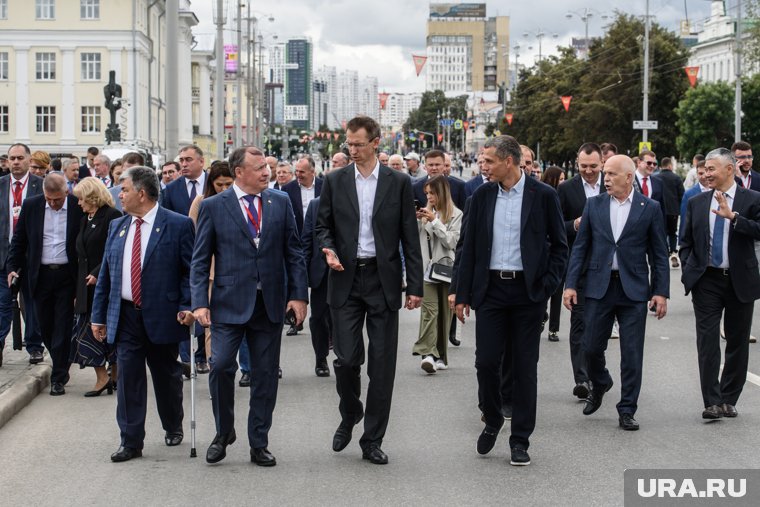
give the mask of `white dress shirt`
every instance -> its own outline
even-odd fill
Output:
[[[359,234],[357,250],[357,258],[367,258],[376,256],[376,250],[373,230],[372,227],[372,216],[379,173],[380,161],[376,161],[375,167],[370,175],[366,178],[363,177],[355,165],[355,182],[360,214]]]
[[[745,188],[749,189],[751,184],[751,173],[748,173],[746,177],[745,177],[743,173],[740,172],[740,178],[742,182],[742,186]]]
[[[651,197],[652,193],[652,180],[651,176],[643,175],[637,169],[636,173],[636,177],[638,181],[640,188],[642,188],[642,193],[647,197]],[[647,180],[647,187],[648,193],[644,194],[643,185],[643,181],[645,177]]]
[[[300,184],[299,185],[300,190],[301,194],[302,208],[302,216],[305,218],[309,203],[315,198],[316,176],[312,183],[312,186],[308,188]]]
[[[729,229],[731,227],[729,219],[719,217],[711,210],[717,210],[719,206],[714,193],[713,194],[709,214],[710,242],[708,246],[708,250],[709,260],[708,265],[713,267],[712,260],[712,248],[715,223],[716,219],[725,220],[723,232],[723,242],[722,246],[723,256],[723,262],[716,267],[724,269],[729,269],[728,246]],[[723,193],[730,208],[733,209],[734,201],[737,186],[734,182],[727,192]]]
[[[131,263],[135,230],[136,217],[132,217],[128,230],[124,250],[121,286],[121,298],[129,301],[133,301],[131,282]],[[156,218],[158,207],[157,203],[151,210],[142,217],[143,221],[141,228],[141,267],[144,263],[145,255],[150,237]]]
[[[249,221],[247,209],[248,209],[248,202],[243,198],[249,195],[234,183],[233,183],[232,187],[236,195],[240,207],[244,222],[247,224]],[[261,196],[259,193],[254,199],[252,204],[256,209],[258,213],[261,210],[259,217],[259,229],[258,233],[260,237],[263,229],[263,204]],[[263,289],[260,280],[257,284],[257,290]]]
[[[616,197],[610,196],[610,221],[614,239],[617,242],[625,226],[632,206],[632,200],[634,193],[634,189],[632,189],[629,195],[622,201],[618,201]],[[619,268],[617,258],[617,253],[615,252],[613,256],[612,266],[612,270],[618,270]]]
[[[523,264],[521,253],[520,235],[521,229],[521,216],[525,182],[526,175],[521,171],[520,179],[510,190],[504,190],[499,183],[494,211],[492,248],[489,266],[489,270],[523,271]]]
[[[599,195],[601,186],[601,181],[602,179],[601,172],[598,177],[597,182],[593,185],[589,184],[586,180],[582,178],[584,192],[587,199],[595,196]]]
[[[188,197],[190,197],[192,191],[193,185],[191,181],[196,181],[196,196],[204,193],[205,186],[204,185],[206,177],[205,171],[202,171],[200,176],[194,180],[191,180],[187,175],[185,181],[188,193]]]
[[[63,265],[69,262],[66,250],[67,218],[67,209],[68,199],[65,199],[62,208],[56,211],[47,202],[45,205],[45,213],[44,217],[41,260],[41,265]]]

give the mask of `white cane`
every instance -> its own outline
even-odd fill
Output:
[[[196,376],[195,351],[197,347],[197,339],[194,332],[195,322],[188,325],[190,337],[190,365],[191,371],[190,375],[191,405],[190,431],[191,439],[191,446],[190,457],[193,458],[197,457],[196,446],[196,429],[195,406],[195,388]],[[180,320],[184,320],[185,316],[185,312],[180,312],[178,316]]]

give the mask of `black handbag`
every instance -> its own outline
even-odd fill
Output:
[[[453,259],[446,257],[442,258],[439,262],[432,262],[432,249],[430,240],[430,236],[428,233],[427,239],[430,261],[431,261],[428,268],[427,278],[432,282],[443,283],[451,283],[453,274]]]

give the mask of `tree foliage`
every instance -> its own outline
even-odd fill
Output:
[[[442,90],[423,92],[419,108],[411,111],[408,118],[403,127],[403,131],[406,137],[414,136],[414,130],[436,134],[438,130],[438,115],[444,116],[447,111],[450,118],[466,120],[467,96],[461,96],[453,98],[447,98]],[[452,150],[456,150],[461,144],[461,136],[464,130],[457,130],[451,127],[451,144]],[[427,136],[428,148],[439,144],[436,138],[431,144],[430,136]]]
[[[697,153],[704,154],[719,146],[730,146],[733,140],[734,130],[734,120],[733,91],[732,86],[724,82],[700,84],[696,87],[688,90],[680,102],[676,111],[678,118],[676,125],[679,131],[676,141],[677,149],[682,158],[689,160]]]

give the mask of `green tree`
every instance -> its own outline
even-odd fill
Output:
[[[730,146],[733,140],[734,121],[733,104],[733,91],[731,86],[724,82],[700,84],[696,87],[688,90],[676,109],[677,120],[676,125],[679,131],[676,141],[677,148],[681,158],[687,160],[697,153],[705,153],[719,146]]]
[[[403,127],[403,132],[407,138],[414,137],[414,130],[431,133],[435,136],[438,130],[438,115],[444,116],[447,111],[451,119],[466,119],[467,95],[453,98],[447,98],[442,90],[423,92],[419,108],[412,111]],[[451,127],[451,149],[455,152],[461,145],[461,136],[464,130],[457,130]],[[439,144],[437,139],[432,139],[428,135],[426,139],[428,148]],[[445,129],[441,128],[441,133]]]
[[[755,74],[742,80],[742,139],[754,145],[760,145],[760,74]],[[733,104],[731,109],[733,112]]]

